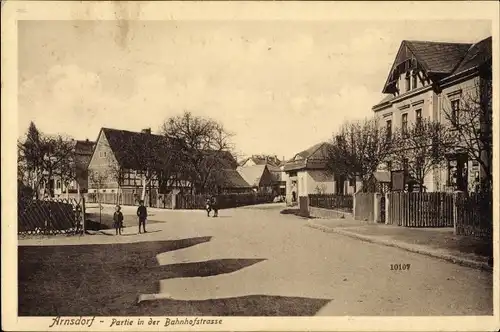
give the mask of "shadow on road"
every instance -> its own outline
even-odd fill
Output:
[[[327,304],[331,300],[310,298],[279,296],[255,295],[220,299],[214,299],[198,301],[161,300],[141,302],[137,307],[137,311],[131,314],[170,316],[314,316],[321,308]]]
[[[127,315],[134,311],[138,293],[156,293],[163,272],[157,270],[158,264],[156,257],[160,253],[182,249],[211,241],[211,236],[175,240],[118,244],[73,245],[53,246],[18,246],[18,311],[20,316],[95,315]]]
[[[231,273],[264,261],[266,259],[218,259],[201,262],[173,264],[158,266],[158,268],[163,274],[161,279],[168,279],[184,277],[200,277],[215,276],[215,275]]]

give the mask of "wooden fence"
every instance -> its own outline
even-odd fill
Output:
[[[138,194],[127,192],[121,192],[119,193],[91,193],[85,194],[88,203],[114,204],[127,205],[138,205],[141,198],[140,194]],[[172,209],[172,198],[171,194],[157,194],[155,191],[151,196],[151,203],[149,194],[146,194],[144,201],[145,205],[150,207]]]
[[[355,194],[354,218],[358,220],[375,221],[374,208],[375,200],[374,193],[366,193],[360,192]]]
[[[339,210],[348,212],[352,212],[353,208],[353,195],[323,194],[309,194],[309,206],[322,208],[329,209]]]
[[[387,224],[393,224],[408,227],[453,227],[454,223],[454,201],[452,193],[437,192],[419,193],[414,193],[392,192],[388,194],[389,207]]]
[[[242,206],[268,203],[272,203],[274,198],[274,194],[254,193],[242,193],[240,194],[235,193],[231,194],[225,194],[217,196],[217,202],[219,209],[233,208]],[[204,209],[207,197],[206,195],[183,195],[179,194],[175,196],[175,209]]]
[[[46,200],[18,200],[18,234],[48,234],[71,233],[79,233],[83,230],[83,226],[85,211],[85,203],[84,199],[78,201],[74,199],[50,199]]]
[[[473,193],[469,194],[456,194],[456,203],[457,207],[455,211],[457,214],[455,224],[455,230],[457,235],[462,235],[486,238],[491,238],[493,231],[493,208],[492,193]]]

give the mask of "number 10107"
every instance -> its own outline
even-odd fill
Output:
[[[409,270],[410,268],[410,264],[390,264],[390,270]]]

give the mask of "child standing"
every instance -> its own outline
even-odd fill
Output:
[[[113,216],[114,226],[115,227],[116,235],[120,235],[122,234],[123,222],[123,215],[121,211],[121,207],[118,205],[116,205],[115,211]]]
[[[139,222],[139,235],[141,232],[141,226],[142,224],[143,228],[144,233],[146,233],[146,229],[145,227],[147,216],[147,210],[145,206],[144,207],[144,202],[145,201],[141,200],[139,202],[140,205],[137,210],[137,214]]]

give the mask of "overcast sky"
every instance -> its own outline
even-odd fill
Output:
[[[19,135],[24,134],[31,120],[46,133],[65,133],[77,139],[96,139],[100,128],[107,127],[137,131],[150,126],[155,132],[167,117],[189,110],[198,115],[209,116],[221,122],[236,135],[234,141],[239,152],[244,154],[267,153],[289,158],[298,152],[321,141],[330,139],[333,131],[344,121],[371,115],[371,107],[382,98],[381,90],[400,43],[403,39],[460,42],[475,42],[491,35],[490,23],[486,21],[399,21],[395,22],[333,21],[130,21],[126,24],[115,21],[19,21],[18,49],[19,61]]]

